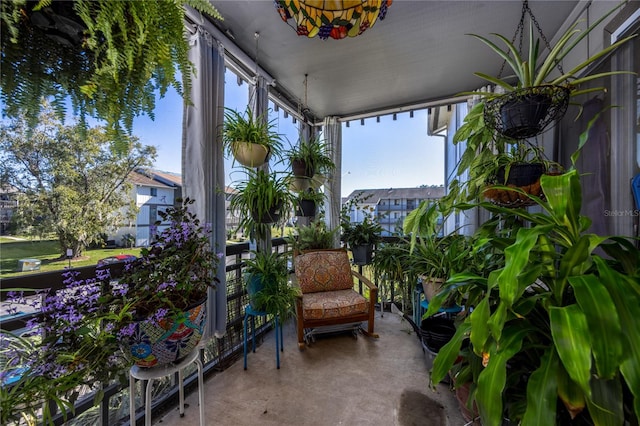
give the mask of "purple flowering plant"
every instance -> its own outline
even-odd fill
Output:
[[[96,391],[94,402],[99,402],[102,396],[99,384],[117,379],[126,384],[128,368],[133,363],[120,351],[121,341],[132,335],[136,321],[184,320],[182,313],[205,299],[209,288],[214,288],[217,282],[216,273],[222,254],[215,254],[210,244],[210,227],[201,225],[196,216],[187,209],[194,201],[187,198],[180,205],[159,213],[162,219],[156,223],[157,230],[168,222],[168,226],[160,232],[150,246],[141,250],[141,257],[125,264],[122,275],[113,279],[108,268],[96,268],[95,278],[82,279],[78,271],[68,270],[63,273],[65,287],[55,292],[45,292],[34,298],[28,298],[20,290],[10,295],[9,299],[17,303],[31,303],[41,314],[28,322],[26,334],[15,336],[5,333],[2,337],[7,340],[0,346],[0,363],[4,367],[0,373],[0,383],[5,384],[11,382],[11,386],[0,386],[0,424],[6,424],[27,414],[35,417],[40,409],[45,409],[38,416],[45,425],[52,421],[49,405],[42,401],[55,401],[61,411],[72,410],[74,401],[80,396],[79,389],[83,384]]]

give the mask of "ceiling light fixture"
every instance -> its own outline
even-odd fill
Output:
[[[312,38],[317,36],[321,39],[326,39],[330,37],[334,39],[341,39],[347,37],[354,37],[361,34],[367,29],[372,27],[378,19],[383,20],[393,0],[276,0],[275,5],[282,19],[296,30],[298,35]],[[289,24],[291,18],[295,24]]]

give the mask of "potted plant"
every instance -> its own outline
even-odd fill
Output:
[[[256,310],[279,316],[280,320],[284,321],[293,315],[295,300],[299,293],[299,289],[290,285],[286,253],[258,251],[252,251],[252,257],[245,260],[245,281],[247,285],[247,289],[252,307]]]
[[[297,204],[296,215],[304,217],[313,217],[316,215],[317,207],[323,203],[325,197],[324,193],[318,191],[311,188],[307,189],[307,190],[299,192],[296,199]]]
[[[135,362],[144,367],[177,361],[188,354],[197,344],[204,330],[206,315],[205,305],[208,289],[215,287],[217,280],[215,276],[221,255],[217,256],[210,245],[209,232],[187,208],[194,201],[186,198],[181,205],[159,213],[167,226],[150,246],[141,250],[141,257],[126,264],[122,276],[113,281],[108,268],[97,267],[95,279],[80,279],[76,270],[65,271],[66,288],[61,291],[43,295],[40,316],[28,323],[29,332],[41,335],[43,339],[24,355],[26,368],[12,386],[12,394],[17,396],[24,391],[30,399],[12,407],[15,412],[3,413],[3,418],[20,417],[26,412],[35,412],[44,407],[42,422],[48,425],[52,420],[49,403],[53,400],[63,412],[73,406],[80,386],[94,387],[97,382],[108,383],[116,378],[127,384],[127,369]]]
[[[561,165],[546,158],[540,148],[526,141],[516,141],[506,138],[485,125],[485,102],[481,102],[473,107],[464,119],[464,123],[455,133],[453,139],[454,144],[466,142],[457,171],[458,177],[468,172],[467,179],[463,182],[454,181],[449,189],[449,198],[471,201],[481,197],[487,197],[493,201],[507,206],[518,207],[529,205],[533,202],[523,193],[529,192],[537,196],[543,196],[539,183],[540,175],[547,173],[557,173],[563,169]]]
[[[232,194],[229,206],[232,211],[238,212],[241,216],[238,228],[243,231],[248,236],[256,224],[284,223],[290,215],[294,204],[294,196],[288,189],[288,182],[290,175],[273,171],[269,172],[259,169],[246,169],[247,179],[239,182],[236,186],[236,191]]]
[[[338,229],[328,230],[326,224],[322,218],[318,217],[307,225],[300,225],[295,227],[296,235],[290,235],[288,238],[289,243],[293,246],[294,255],[308,251],[330,249],[334,248],[334,237]]]
[[[86,123],[87,115],[104,120],[122,149],[126,149],[125,131],[131,134],[133,118],[143,113],[153,117],[157,89],[163,97],[169,87],[175,87],[180,95],[185,96],[189,93],[193,65],[188,58],[188,45],[184,30],[185,12],[182,2],[165,1],[116,3],[109,1],[53,1],[20,1],[2,2],[2,45],[1,79],[3,112],[13,118],[23,114],[31,127],[36,125],[42,107],[41,98],[51,98],[60,119],[64,119],[68,99],[81,123]],[[223,19],[208,0],[189,0],[188,4],[199,11],[217,19]]]
[[[381,239],[382,227],[374,217],[374,208],[365,204],[369,196],[363,196],[362,192],[357,194],[342,206],[340,216],[342,234],[341,239],[349,248],[352,252],[354,264],[363,265],[370,264],[372,260],[374,247]],[[351,222],[351,210],[360,211],[363,216],[363,220],[359,222]]]
[[[282,150],[282,142],[279,134],[274,131],[275,125],[274,120],[268,121],[266,115],[256,117],[248,106],[243,114],[226,107],[222,129],[223,133],[223,144],[227,155],[231,155],[242,165],[248,167],[259,167],[268,162],[271,155],[280,157]]]
[[[625,3],[621,2],[583,31],[578,30],[579,22],[574,23],[560,36],[554,47],[547,43],[548,53],[543,61],[540,55],[540,39],[534,36],[533,24],[538,25],[527,5],[524,10],[521,22],[516,33],[520,33],[521,45],[524,31],[523,25],[526,11],[531,16],[528,34],[528,51],[519,51],[511,40],[499,34],[493,34],[506,45],[503,49],[487,38],[476,34],[470,34],[488,46],[504,60],[515,76],[515,82],[513,76],[495,77],[479,72],[474,73],[485,80],[502,88],[506,93],[472,92],[487,99],[485,111],[486,123],[507,138],[524,139],[541,133],[549,123],[563,116],[570,98],[581,94],[604,89],[598,88],[580,90],[579,85],[585,82],[606,76],[625,73],[614,71],[580,77],[576,77],[582,70],[636,36],[626,37],[606,47],[566,72],[558,64],[595,28]],[[551,76],[557,67],[561,71],[559,76]],[[544,37],[538,26],[540,36]]]
[[[297,145],[290,148],[286,154],[290,161],[293,175],[297,177],[306,178],[312,178],[317,174],[325,174],[335,169],[335,165],[329,154],[327,145],[315,136],[305,140],[300,140]]]
[[[399,239],[396,241],[380,243],[376,250],[376,254],[372,261],[374,275],[383,279],[389,282],[391,286],[398,286],[400,290],[401,300],[401,308],[402,312],[407,313],[407,307],[411,307],[411,296],[414,290],[414,284],[417,280],[411,268],[410,263],[409,242],[403,239]],[[391,291],[391,303],[395,303],[394,296],[396,291]]]
[[[440,351],[433,364],[432,383],[438,383],[451,368],[459,354],[463,340],[468,337],[474,356],[481,360],[483,366],[474,381],[476,390],[474,398],[484,425],[500,425],[505,416],[525,424],[566,424],[572,421],[606,425],[635,423],[640,416],[636,379],[630,367],[640,364],[640,352],[637,348],[637,332],[640,328],[640,306],[638,294],[640,252],[631,239],[587,234],[590,221],[580,214],[581,204],[580,176],[575,169],[558,176],[545,175],[540,179],[547,201],[531,196],[541,208],[541,213],[530,213],[523,209],[508,209],[488,203],[481,205],[508,222],[510,228],[493,243],[500,248],[503,264],[484,275],[468,273],[450,279],[451,286],[456,280],[460,291],[467,294],[474,310],[464,318],[451,341]],[[427,314],[436,313],[447,292],[442,292],[432,300]],[[484,236],[476,242],[480,248],[491,235],[483,228]],[[531,226],[520,226],[525,221]]]

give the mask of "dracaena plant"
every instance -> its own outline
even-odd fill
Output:
[[[480,205],[506,220],[530,223],[529,227],[514,227],[511,235],[496,237],[504,264],[483,275],[466,272],[450,278],[447,288],[467,295],[466,303],[475,307],[463,320],[454,337],[438,354],[433,364],[432,383],[438,383],[452,367],[465,340],[469,343],[468,359],[481,360],[482,366],[472,375],[475,387],[475,400],[484,425],[500,425],[505,416],[524,425],[539,424],[567,424],[572,420],[598,425],[636,424],[640,415],[640,275],[640,252],[631,239],[620,237],[607,237],[589,233],[590,219],[580,214],[581,204],[580,176],[575,169],[564,174],[540,178],[547,200],[531,196],[542,211],[538,214],[521,209],[508,209],[485,203]],[[435,314],[448,294],[445,290],[431,301],[427,315]],[[486,245],[490,236],[486,233],[478,247]]]

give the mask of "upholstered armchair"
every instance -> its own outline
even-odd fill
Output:
[[[294,257],[296,279],[301,291],[296,301],[297,325],[297,332],[299,348],[303,350],[313,335],[327,330],[332,331],[339,330],[341,325],[345,329],[361,330],[366,336],[379,337],[374,331],[374,317],[378,288],[372,282],[356,271],[352,270],[346,250],[324,250],[307,252]],[[354,290],[354,279],[357,279],[365,285],[368,290],[368,298]],[[366,329],[362,328],[364,320],[368,323]]]

